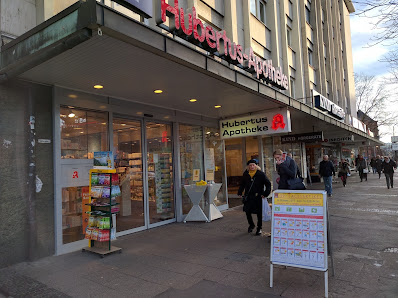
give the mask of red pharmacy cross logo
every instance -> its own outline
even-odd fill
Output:
[[[78,171],[74,171],[73,174],[72,178],[75,179],[75,178],[79,178]]]
[[[286,125],[284,122],[284,120],[283,115],[279,114],[276,114],[273,118],[272,123],[272,127],[270,127],[274,130],[277,130],[279,128],[284,129]]]

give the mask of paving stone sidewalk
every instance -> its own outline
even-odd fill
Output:
[[[108,256],[102,259],[95,255],[79,251],[65,255],[49,257],[33,262],[25,262],[0,270],[0,297],[206,297],[324,297],[323,273],[304,269],[276,267],[274,273],[274,288],[269,287],[270,238],[266,236],[270,229],[270,223],[265,223],[262,237],[247,233],[246,217],[239,206],[223,213],[224,218],[208,223],[176,223],[118,238],[114,244],[122,248],[122,253]],[[398,297],[398,236],[398,193],[396,189],[386,189],[385,180],[370,174],[367,182],[360,182],[355,174],[349,178],[347,187],[343,188],[341,183],[334,183],[334,196],[328,200],[332,235],[332,244],[335,268],[335,277],[329,271],[329,297]],[[313,189],[321,189],[323,184],[313,184]]]

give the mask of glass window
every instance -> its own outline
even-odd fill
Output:
[[[292,44],[291,41],[291,30],[288,26],[286,31],[287,37],[287,43],[290,48]]]
[[[290,96],[293,98],[295,98],[295,79],[291,77],[290,78]]]
[[[243,204],[237,195],[242,175],[245,169],[246,161],[242,160],[245,158],[244,153],[244,146],[245,142],[243,138],[233,138],[225,140],[225,149],[226,169],[227,175],[228,197],[228,203],[230,208]]]
[[[62,220],[63,242],[65,244],[81,240],[85,238],[84,232],[86,228],[88,220],[89,215],[82,211],[86,203],[89,203],[89,186],[83,186],[81,187],[68,187],[62,188]]]
[[[308,48],[308,61],[309,65],[313,66],[313,55],[312,50]]]
[[[199,170],[200,174],[199,176],[199,180],[204,180],[203,153],[203,131],[201,126],[193,126],[180,124],[179,127],[180,151],[181,167],[181,174],[182,196],[182,204],[183,214],[188,214],[192,206],[191,202],[188,195],[183,186],[195,183],[193,180],[193,174],[194,170]],[[203,199],[200,203],[204,203]]]
[[[261,1],[259,3],[259,17],[261,21],[265,24],[266,22],[266,18],[265,3]]]
[[[254,15],[256,16],[256,7],[257,3],[256,5],[256,0],[250,0],[250,12]]]
[[[148,178],[149,215],[150,224],[175,218],[174,197],[173,172],[173,161],[172,130],[172,126],[168,124],[150,122],[146,122],[147,148]]]
[[[305,7],[305,13],[306,21],[309,25],[310,23],[310,9],[306,4]]]
[[[117,231],[123,231],[138,227],[145,226],[144,209],[143,173],[142,156],[141,122],[132,120],[118,118],[114,118],[113,123],[113,139],[115,159],[115,167],[119,177],[121,194],[116,201],[120,204],[120,211],[117,215]]]
[[[292,19],[293,19],[293,3],[289,0],[288,3],[288,14],[289,12],[288,16]]]
[[[264,167],[264,171],[267,177],[271,182],[271,184],[273,184],[274,166],[273,152],[273,144],[272,137],[264,137],[262,138],[263,146],[263,151]]]
[[[218,128],[205,128],[206,133],[205,136],[205,169],[210,171],[210,169],[214,170],[214,182],[217,183],[223,183],[223,184],[214,202],[218,206],[227,204],[226,193],[226,184],[224,183],[227,179],[223,179],[225,174],[224,161],[224,147],[223,142],[220,137]]]
[[[97,112],[89,111],[68,107],[60,107],[60,114],[61,138],[61,158],[68,159],[93,159],[93,153],[96,151],[108,151],[108,113],[104,112]]]

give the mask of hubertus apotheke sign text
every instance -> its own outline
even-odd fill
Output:
[[[231,41],[227,36],[225,30],[216,32],[210,25],[204,26],[203,23],[197,16],[195,7],[192,7],[192,13],[187,13],[187,19],[183,8],[179,8],[178,0],[174,0],[174,6],[167,4],[165,0],[160,0],[156,2],[155,13],[156,23],[164,29],[203,48],[212,53],[216,53],[222,58],[233,64],[241,66],[244,69],[252,73],[256,73],[257,78],[265,81],[281,89],[288,90],[288,77],[282,71],[282,67],[272,67],[272,60],[264,60],[255,55],[252,48],[249,49],[248,54],[244,52],[242,46]],[[166,21],[166,17],[169,17],[169,28],[162,24]]]
[[[268,135],[280,133],[286,133],[291,131],[291,126],[290,115],[289,110],[286,109],[282,110],[275,110],[264,112],[264,113],[237,118],[221,120],[220,123],[220,134],[221,138],[225,139],[229,138],[253,136],[262,135]]]

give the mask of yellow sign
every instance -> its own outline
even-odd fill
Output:
[[[193,169],[193,181],[199,181],[200,179],[200,169]]]
[[[323,195],[321,194],[315,193],[277,193],[276,195],[275,193],[274,204],[276,205],[280,205],[301,206],[323,206]]]

